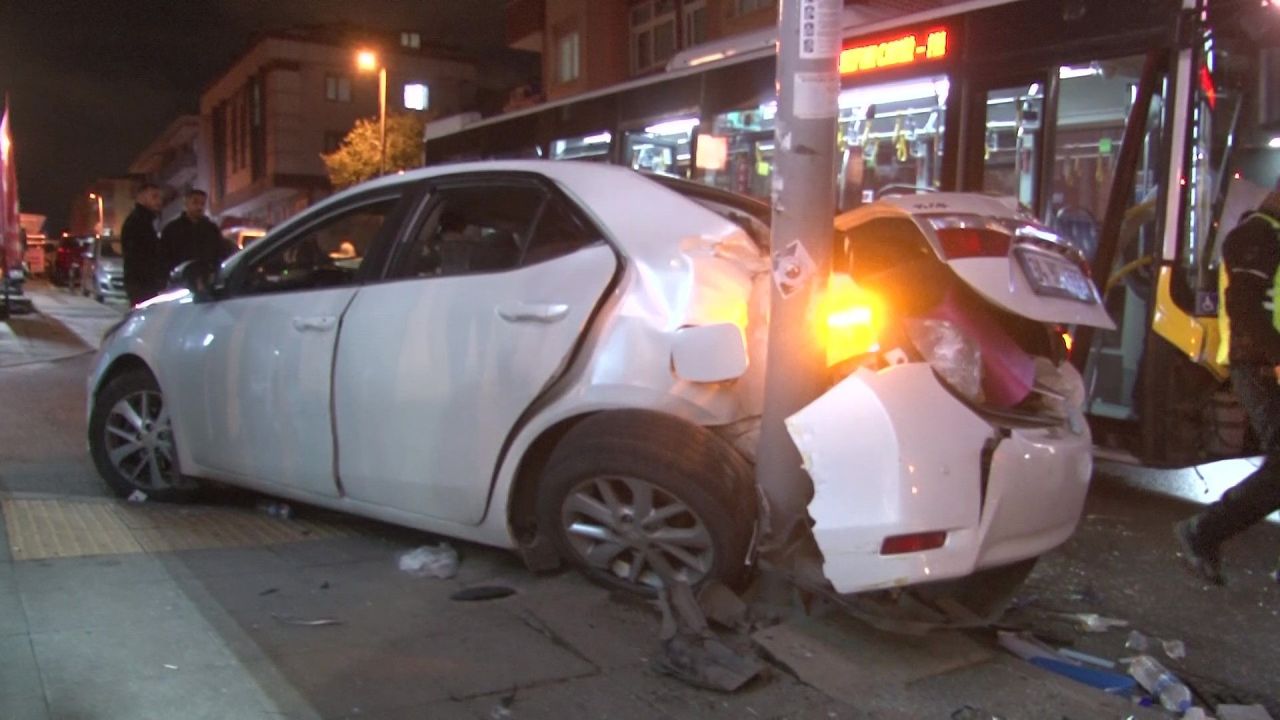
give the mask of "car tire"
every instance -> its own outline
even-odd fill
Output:
[[[102,386],[95,398],[89,424],[89,442],[91,455],[100,476],[118,496],[128,497],[140,490],[148,500],[178,502],[191,500],[198,488],[197,483],[179,472],[171,425],[159,385],[147,369],[135,368],[118,375]]]
[[[712,579],[734,585],[743,575],[757,515],[757,497],[746,460],[725,441],[704,428],[656,412],[633,410],[599,414],[582,420],[565,434],[550,456],[538,490],[536,505],[539,530],[549,537],[562,558],[598,584],[652,597],[663,584],[653,562],[664,563],[693,587]]]

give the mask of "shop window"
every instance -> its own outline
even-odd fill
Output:
[[[691,47],[707,41],[707,12],[705,0],[687,0],[680,6],[683,19],[683,28],[682,47]]]
[[[609,152],[612,136],[610,132],[603,132],[572,138],[552,141],[550,158],[554,160],[583,160],[603,162],[608,162]]]
[[[421,111],[428,109],[429,105],[429,89],[427,85],[422,83],[409,83],[404,85],[403,90],[403,104],[406,109]]]
[[[700,123],[696,116],[666,120],[647,126],[642,130],[625,132],[624,162],[634,169],[679,177],[688,177],[693,166],[692,149],[693,133]]]
[[[777,0],[733,0],[731,6],[733,16],[743,15],[755,12],[759,10],[776,7]]]
[[[402,32],[400,35],[400,43],[401,47],[417,50],[421,48],[421,35],[417,32]]]

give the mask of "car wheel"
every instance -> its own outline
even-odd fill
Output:
[[[197,488],[195,481],[180,474],[169,412],[160,389],[151,373],[144,369],[134,369],[117,376],[102,387],[95,400],[89,426],[89,439],[91,454],[98,472],[110,488],[120,496],[129,496],[140,489],[149,499],[163,501],[189,500]]]
[[[626,411],[589,417],[572,428],[554,449],[539,487],[537,509],[539,528],[549,536],[563,558],[597,583],[651,596],[662,586],[662,575],[668,573],[695,586],[713,578],[733,584],[741,577],[756,520],[756,497],[747,463],[731,446],[705,429],[650,411]]]

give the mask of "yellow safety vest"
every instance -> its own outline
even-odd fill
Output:
[[[1226,366],[1229,362],[1230,340],[1230,320],[1227,312],[1226,295],[1229,279],[1225,261],[1219,263],[1219,280],[1218,284],[1219,302],[1218,307],[1219,337],[1217,360],[1220,365]],[[1273,326],[1280,332],[1280,307],[1277,307],[1276,299],[1280,297],[1280,270],[1273,277],[1273,286],[1271,296],[1271,307]],[[1258,212],[1246,217],[1245,222],[1257,217],[1264,219],[1280,235],[1280,221],[1264,213]]]

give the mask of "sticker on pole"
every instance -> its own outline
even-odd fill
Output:
[[[793,116],[798,119],[822,119],[835,117],[837,113],[840,85],[839,76],[834,72],[800,72],[794,74],[793,93]]]
[[[772,261],[774,282],[783,298],[787,298],[802,288],[808,283],[815,270],[815,264],[812,258],[800,241],[796,240],[774,253]]]
[[[800,59],[835,58],[840,54],[841,18],[842,3],[838,0],[800,0],[800,36],[799,55]]]

